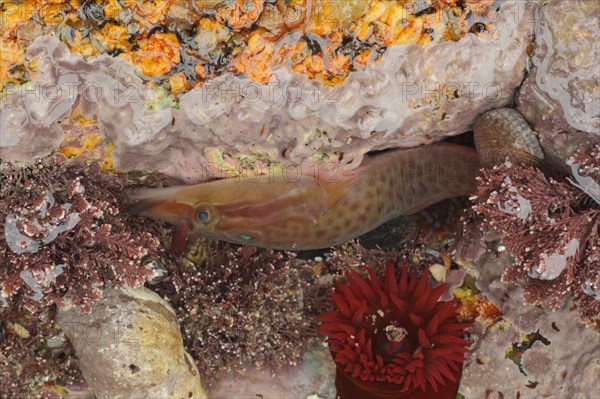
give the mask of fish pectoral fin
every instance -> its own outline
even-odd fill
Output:
[[[328,202],[329,196],[328,192],[323,184],[312,178],[306,177],[299,180],[295,186],[295,190],[299,190],[295,194],[300,196],[302,198],[301,205],[303,212],[306,218],[317,220],[322,215],[326,213],[328,209]]]

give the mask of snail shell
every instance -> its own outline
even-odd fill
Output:
[[[477,118],[474,125],[474,140],[483,167],[490,167],[508,160],[514,163],[522,163],[530,165],[537,164],[545,157],[535,133],[517,110],[510,108],[501,108],[488,111]]]

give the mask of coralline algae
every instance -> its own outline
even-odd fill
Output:
[[[597,290],[600,285],[600,276],[598,268],[600,253],[597,240],[600,222],[600,209],[592,197],[585,191],[564,180],[559,181],[546,177],[539,169],[506,163],[482,171],[474,203],[473,210],[482,217],[481,223],[484,230],[494,229],[502,233],[503,249],[514,257],[514,264],[503,272],[502,280],[507,283],[515,282],[524,288],[524,302],[557,309],[565,296],[573,294],[573,301],[580,314],[580,321],[588,325],[594,325],[600,314],[600,303],[588,292]],[[580,153],[572,158],[574,163],[580,163],[579,173],[593,180],[598,180],[600,160],[597,148],[589,153]]]
[[[137,77],[131,64],[104,55],[83,59],[53,37],[38,38],[28,49],[28,58],[40,57],[36,80],[32,82],[34,93],[44,93],[32,102],[21,87],[5,98],[1,119],[4,126],[0,154],[4,160],[28,160],[48,153],[60,143],[61,130],[58,125],[76,105],[84,116],[97,120],[101,133],[117,147],[111,155],[117,169],[158,171],[187,182],[197,182],[219,175],[215,167],[229,157],[242,154],[264,159],[266,163],[296,163],[303,167],[317,160],[332,161],[347,169],[358,166],[365,152],[395,147],[410,147],[431,142],[469,130],[476,116],[486,110],[509,104],[521,80],[533,27],[531,16],[535,3],[504,2],[497,14],[497,32],[492,40],[483,40],[470,33],[458,42],[446,42],[423,47],[415,45],[389,47],[379,62],[369,64],[364,71],[353,71],[342,84],[333,87],[316,85],[305,77],[282,68],[276,70],[269,84],[257,84],[244,77],[224,74],[180,97],[179,110],[163,100]],[[32,134],[44,138],[30,145]],[[50,95],[49,87],[64,89]],[[241,165],[241,169],[252,169],[255,165]]]

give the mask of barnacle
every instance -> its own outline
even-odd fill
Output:
[[[240,73],[244,73],[253,81],[261,83],[265,83],[269,81],[273,73],[269,65],[270,60],[273,55],[274,51],[271,44],[269,42],[265,42],[259,32],[254,32],[249,39],[246,47],[242,53],[237,57],[238,61],[236,65],[237,71]]]
[[[213,71],[233,70],[255,82],[266,83],[271,79],[273,67],[282,64],[282,55],[309,39],[314,43],[311,53],[290,64],[293,70],[331,85],[341,84],[350,71],[363,68],[371,49],[383,51],[391,45],[414,43],[422,45],[448,40],[457,40],[469,32],[488,32],[492,26],[484,20],[493,14],[490,2],[435,2],[429,7],[400,2],[354,0],[342,2],[326,0],[311,6],[304,0],[292,0],[269,2],[263,0],[197,1],[193,6],[180,1],[128,0],[124,1],[84,2],[46,1],[1,4],[0,14],[3,24],[2,38],[15,37],[17,30],[34,20],[47,31],[59,31],[61,40],[72,50],[87,57],[102,53],[117,55],[136,65],[150,82],[153,78],[173,75],[185,70],[188,78],[192,76],[198,81],[186,87],[175,85],[172,93],[180,93],[214,76]],[[0,69],[2,81],[8,80],[5,69],[21,65],[24,60],[17,58],[4,61],[9,65]],[[28,39],[36,35],[22,35],[17,46],[27,49]],[[360,51],[348,53],[346,44],[355,41]],[[210,65],[193,75],[197,65]],[[190,58],[180,57],[181,53],[189,54]],[[290,31],[298,34],[285,36]],[[472,18],[473,10],[478,22]]]
[[[115,50],[119,50],[125,52],[130,50],[132,46],[129,41],[130,35],[125,26],[107,23],[100,30],[95,32],[93,36],[96,41],[101,44],[105,52],[114,52]]]
[[[226,22],[228,26],[235,30],[246,28],[248,28],[257,21],[263,10],[264,0],[236,0],[229,6],[220,8],[218,14],[221,19]]]
[[[84,57],[88,57],[99,54],[98,48],[92,43],[89,37],[85,37],[82,32],[78,31],[74,31],[72,39],[68,43],[71,51],[82,54]]]
[[[172,33],[157,33],[147,38],[142,39],[139,43],[139,50],[135,51],[131,54],[121,54],[122,58],[128,59],[139,68],[144,75],[152,77],[157,76],[162,76],[168,74],[171,70],[180,60],[179,43],[176,35]]]
[[[4,88],[5,84],[11,81],[11,70],[13,66],[21,64],[24,59],[24,51],[19,42],[12,39],[6,39],[0,36],[0,92]]]

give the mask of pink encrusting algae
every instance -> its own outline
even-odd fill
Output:
[[[244,179],[232,178],[194,185],[147,190],[132,194],[139,201],[130,208],[135,213],[170,222],[182,229],[186,227],[191,234],[241,244],[290,250],[324,248],[346,242],[361,235],[398,216],[414,213],[436,202],[453,197],[473,193],[476,188],[475,179],[479,166],[478,154],[471,148],[448,144],[436,144],[409,149],[396,150],[369,157],[356,169],[339,173],[328,168],[328,164],[318,165],[312,170],[296,174],[266,175]]]

